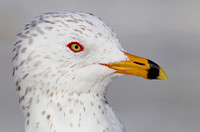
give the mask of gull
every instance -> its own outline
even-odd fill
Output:
[[[107,86],[116,77],[126,74],[138,76],[151,80],[154,79],[167,80],[167,76],[160,66],[150,60],[127,53],[122,47],[114,31],[108,25],[95,15],[89,13],[79,12],[49,12],[34,18],[30,23],[26,24],[22,32],[17,35],[17,39],[13,49],[13,76],[19,96],[19,103],[24,114],[25,120],[24,132],[125,132],[126,130],[123,124],[108,103],[106,96]]]

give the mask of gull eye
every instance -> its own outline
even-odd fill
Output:
[[[72,42],[68,44],[67,47],[71,50],[76,53],[79,52],[80,52],[84,49],[82,45],[80,43],[76,42]]]

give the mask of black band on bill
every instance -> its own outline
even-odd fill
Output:
[[[148,60],[148,64],[150,65],[150,70],[149,68],[147,77],[150,79],[157,79],[157,78],[159,75],[159,69],[160,69],[158,65],[152,61],[150,60]]]

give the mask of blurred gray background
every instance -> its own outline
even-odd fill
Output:
[[[26,0],[0,0],[0,126],[1,132],[23,132],[23,115],[18,105],[18,96],[15,90],[16,89],[12,80],[11,55],[12,47],[14,43],[16,34],[22,30],[24,24],[28,23],[32,18],[45,12],[54,11],[79,11],[90,12],[100,17],[112,27],[116,32],[124,48],[129,52],[133,54],[151,59],[160,64],[167,74],[169,81],[150,81],[142,78],[131,76],[125,76],[118,78],[110,85],[107,97],[109,102],[124,123],[128,132],[199,132],[200,130],[200,49],[200,0],[120,0],[75,0],[71,1],[67,0],[59,0],[55,1],[51,0],[36,0],[32,1]]]

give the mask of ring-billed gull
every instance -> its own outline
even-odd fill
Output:
[[[126,132],[125,128],[120,120],[109,105],[105,97],[107,86],[114,78],[123,74],[127,74],[139,76],[149,79],[158,79],[167,80],[165,73],[157,64],[147,59],[128,54],[122,47],[113,30],[99,18],[89,13],[77,12],[53,12],[46,13],[37,17],[30,23],[25,26],[23,31],[17,35],[17,40],[14,46],[13,53],[13,74],[19,96],[19,102],[23,110],[25,117],[25,132]]]

